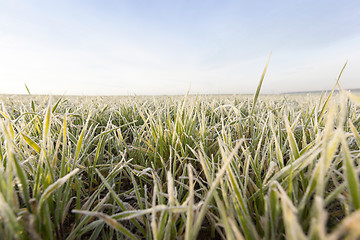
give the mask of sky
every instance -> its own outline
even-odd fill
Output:
[[[184,95],[189,89],[191,94],[246,94],[255,92],[268,57],[272,54],[261,92],[267,94],[331,89],[341,69],[348,59],[348,64],[339,83],[344,88],[360,88],[360,1],[306,0],[237,1],[217,0],[140,0],[114,1],[110,0],[18,1],[0,0],[0,94],[27,94],[25,83],[33,94],[102,95]]]

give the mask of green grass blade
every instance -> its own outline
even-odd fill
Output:
[[[81,170],[77,168],[75,169],[65,176],[59,179],[55,182],[47,187],[43,194],[42,194],[40,199],[39,202],[38,212],[39,214],[42,209],[42,207],[45,202],[50,196],[50,195],[64,184],[73,176],[79,172]]]
[[[90,216],[97,217],[104,221],[107,224],[111,227],[115,229],[121,233],[129,239],[136,240],[141,239],[135,235],[121,224],[109,216],[103,213],[99,212],[95,212],[80,210],[73,210],[74,213],[77,213]]]
[[[293,160],[295,160],[299,158],[300,156],[299,150],[294,135],[292,131],[288,120],[286,116],[284,116],[285,125],[288,138],[288,140],[290,145],[291,151],[291,155],[293,156]]]
[[[320,114],[319,114],[317,119],[318,119],[319,122],[320,120],[325,113],[325,112],[328,107],[328,105],[332,95],[333,95],[334,89],[335,91],[336,86],[338,86],[339,81],[344,70],[347,64],[347,61],[346,61],[341,71],[340,72],[336,82],[329,95],[322,107]]]
[[[197,236],[204,218],[207,211],[207,208],[210,203],[215,192],[215,190],[220,182],[221,179],[225,173],[228,167],[233,159],[234,156],[240,147],[243,142],[241,141],[237,143],[237,144],[230,154],[224,161],[223,165],[217,174],[216,178],[212,184],[209,191],[208,192],[204,201],[204,203],[200,212],[198,215],[191,232],[191,239],[195,239]]]
[[[359,181],[358,174],[356,174],[355,167],[353,163],[353,160],[350,154],[349,150],[344,134],[342,134],[341,139],[342,144],[343,156],[345,162],[344,167],[345,165],[345,175],[347,184],[351,197],[352,203],[355,210],[360,209],[360,186]]]
[[[259,96],[262,84],[267,70],[269,62],[271,57],[271,52],[270,54],[266,64],[261,77],[256,91],[254,95],[253,102],[253,104],[251,112],[253,113],[255,108],[255,106]]]
[[[43,124],[43,144],[45,144],[48,136],[50,125],[50,117],[51,115],[50,104],[49,104],[45,114],[45,116]]]
[[[28,145],[32,147],[36,152],[40,154],[41,149],[39,145],[32,140],[31,138],[24,134],[25,133],[20,132],[21,135]]]
[[[27,85],[24,83],[24,84],[29,95],[31,95],[30,91]]]

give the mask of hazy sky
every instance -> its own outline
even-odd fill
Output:
[[[345,88],[360,88],[360,1],[306,0],[231,1],[213,0],[168,0],[164,1],[142,0],[112,1],[108,0],[28,1],[18,1],[0,0],[0,93],[26,93],[25,82],[33,94],[123,95],[162,94],[185,94],[189,88],[191,93],[229,93],[233,94],[254,92],[268,57],[272,50],[272,55],[268,71],[263,84],[262,93],[278,93],[290,91],[316,90],[331,89],[340,70],[348,58],[349,62],[341,80],[341,86]]]

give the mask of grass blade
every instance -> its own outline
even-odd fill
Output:
[[[261,77],[256,91],[254,95],[253,101],[253,105],[252,108],[251,113],[254,113],[255,106],[259,96],[262,84],[268,67],[269,62],[271,57],[271,52],[270,54],[266,64]]]

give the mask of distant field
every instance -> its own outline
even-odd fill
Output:
[[[88,97],[0,96],[0,228],[0,238],[9,239],[323,239],[359,239],[360,203],[359,183],[360,169],[360,99],[346,92],[330,94],[283,95],[258,97],[240,96],[135,97]]]

